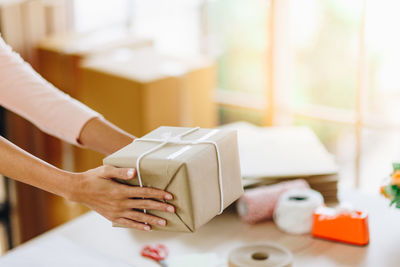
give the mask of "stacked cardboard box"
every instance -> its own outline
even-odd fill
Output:
[[[153,40],[144,38],[136,38],[121,30],[104,30],[85,33],[64,33],[50,36],[44,39],[38,44],[37,51],[39,64],[38,69],[43,77],[60,89],[74,97],[76,97],[80,81],[80,65],[83,59],[94,54],[122,47],[136,48],[153,45]]]
[[[81,77],[81,70],[80,65],[83,60],[91,55],[122,47],[133,48],[145,47],[153,45],[153,41],[145,38],[137,38],[123,30],[110,29],[83,33],[64,33],[52,35],[41,40],[37,46],[38,66],[39,73],[47,80],[61,90],[75,98],[78,96],[78,91],[80,87]],[[57,146],[62,152],[62,167],[70,170],[74,170],[74,149],[69,145],[54,141],[52,146]]]
[[[214,127],[216,123],[216,108],[212,98],[216,83],[216,69],[213,61],[202,57],[180,58],[160,54],[150,47],[141,49],[121,49],[88,58],[82,65],[82,87],[79,91],[78,99],[102,114],[109,120],[125,130],[137,136],[141,136],[162,125],[175,126],[187,126]],[[88,151],[81,151],[77,155],[75,163],[78,170],[83,170],[101,165],[102,155],[95,155]]]

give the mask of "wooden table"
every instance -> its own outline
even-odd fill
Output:
[[[159,266],[154,263],[139,256],[139,251],[144,244],[153,244],[162,243],[168,246],[172,257],[186,253],[198,253],[215,252],[222,258],[226,258],[230,250],[239,246],[250,243],[270,241],[276,242],[292,251],[294,255],[294,266],[375,266],[400,266],[400,211],[388,207],[388,202],[380,196],[370,196],[353,191],[340,194],[340,199],[352,203],[355,207],[364,209],[369,212],[370,231],[370,244],[364,247],[360,247],[316,239],[308,235],[291,235],[280,232],[272,221],[254,225],[248,225],[240,222],[235,214],[227,213],[217,217],[194,234],[155,232],[149,233],[119,228],[113,228],[109,222],[98,214],[91,212],[40,236],[11,251],[0,259],[0,266],[27,266],[27,260],[30,266],[53,266],[57,262],[57,266],[79,266],[72,263],[71,258],[78,262],[83,255],[90,257],[96,257],[104,263],[116,261],[112,266]],[[67,246],[59,244],[60,239],[71,243]],[[54,258],[53,265],[44,260]]]

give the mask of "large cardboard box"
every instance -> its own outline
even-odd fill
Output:
[[[216,108],[213,98],[213,93],[216,86],[216,69],[213,61],[203,57],[183,58],[178,58],[161,54],[151,48],[133,49],[121,49],[108,53],[88,58],[82,63],[82,87],[79,91],[78,99],[103,115],[107,119],[123,129],[139,137],[161,125],[213,127],[216,125]],[[77,170],[81,171],[101,165],[102,155],[88,151],[80,150],[76,153],[75,164]]]
[[[153,45],[153,41],[150,39],[135,37],[125,31],[112,29],[110,30],[102,30],[85,33],[65,33],[52,35],[44,39],[39,43],[37,48],[38,66],[39,73],[47,80],[61,90],[75,98],[78,96],[78,91],[81,87],[81,68],[79,67],[85,58],[100,53],[122,47],[133,49]],[[63,153],[63,167],[70,170],[86,170],[86,167],[80,168],[79,166],[75,166],[74,162],[79,162],[79,154],[83,150],[73,148],[63,143],[62,149]],[[97,164],[101,164],[99,158]],[[62,146],[60,141],[59,146]],[[94,154],[99,157],[99,154]]]
[[[50,36],[40,41],[37,47],[38,67],[39,73],[46,79],[58,88],[76,98],[80,83],[80,65],[83,59],[91,55],[122,47],[137,48],[154,45],[151,39],[135,37],[123,31],[117,30],[102,30],[85,33],[63,33]]]
[[[168,222],[167,226],[151,226],[156,230],[187,232],[193,232],[210,220],[242,195],[243,191],[240,169],[236,131],[227,130],[173,127],[160,127],[145,136],[104,159],[104,164],[119,167],[132,167],[137,169],[140,175],[143,186],[157,188],[168,191],[174,195],[174,199],[168,202],[177,207],[174,214],[159,211],[147,210],[148,213],[165,218]],[[130,180],[120,181],[135,186],[139,185],[138,176]],[[155,147],[164,142],[169,142],[151,152]],[[142,157],[138,165],[136,164],[139,157]]]

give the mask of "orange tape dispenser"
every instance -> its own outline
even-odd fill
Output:
[[[369,244],[369,234],[368,217],[367,213],[362,211],[337,209],[325,207],[319,207],[314,211],[313,218],[312,236],[319,238],[348,243],[361,246]]]

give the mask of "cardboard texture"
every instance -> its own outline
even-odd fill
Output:
[[[80,65],[83,59],[91,55],[122,47],[137,48],[145,46],[153,46],[152,40],[148,39],[131,37],[125,33],[116,31],[111,32],[107,31],[95,31],[88,33],[81,34],[75,33],[63,33],[50,36],[44,39],[39,43],[37,48],[38,62],[38,69],[41,75],[58,88],[76,98],[80,85]]]
[[[126,131],[140,137],[162,125],[212,128],[216,126],[217,116],[216,106],[213,100],[213,93],[216,86],[216,70],[214,62],[202,57],[185,58],[185,59],[160,54],[151,48],[143,48],[133,50],[121,49],[89,58],[82,64],[82,86],[79,91],[78,99],[101,114],[107,119]],[[103,156],[87,150],[80,150],[75,159],[76,171],[82,171],[96,167],[100,164]]]
[[[216,126],[216,108],[213,98],[213,93],[216,86],[216,67],[213,61],[201,56],[196,57],[180,58],[161,54],[150,47],[145,47],[140,49],[120,49],[92,57],[84,61],[82,68],[82,94],[78,97],[90,106],[99,111],[113,122],[136,135],[141,136],[162,125],[181,126],[191,127],[196,126],[207,128]],[[133,121],[130,116],[139,116],[140,120]],[[129,106],[137,106],[137,110],[132,110]],[[110,98],[119,102],[105,101]],[[122,105],[120,101],[127,102],[127,105]],[[125,119],[121,114],[129,114]]]
[[[213,218],[219,213],[221,198],[220,194],[217,155],[215,146],[211,144],[197,144],[191,145],[168,144],[142,158],[140,164],[140,170],[144,186],[162,189],[172,193],[175,199],[168,202],[175,206],[177,211],[173,214],[159,211],[147,210],[148,213],[165,218],[168,222],[167,226],[151,226],[155,230],[159,230],[183,232],[193,232]],[[222,177],[224,208],[228,206],[242,195],[243,191],[241,180],[236,131],[230,130],[199,129],[181,138],[184,140],[196,141],[206,135],[210,135],[205,139],[217,142],[220,154]],[[136,167],[136,161],[139,156],[160,143],[156,142],[136,141],[104,159],[104,164],[119,167]],[[160,127],[143,137],[148,138],[163,139],[166,133],[175,136],[188,130],[191,128],[173,127]],[[120,181],[131,185],[138,186],[138,178],[127,181]]]

